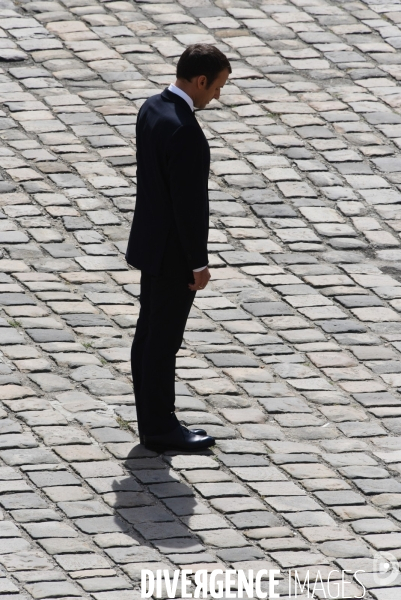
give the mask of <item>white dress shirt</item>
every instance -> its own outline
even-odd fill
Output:
[[[190,107],[193,112],[194,110],[194,104],[192,98],[181,89],[173,84],[170,84],[169,88],[168,89],[182,98],[187,102]]]
[[[181,89],[173,84],[170,84],[169,88],[168,89],[169,91],[176,94],[186,101],[193,112],[194,110],[194,104],[192,98]],[[203,270],[207,267],[207,265],[201,268],[193,269],[193,272],[199,272]]]

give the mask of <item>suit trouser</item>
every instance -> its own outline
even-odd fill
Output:
[[[175,414],[175,367],[176,355],[181,345],[187,319],[196,293],[189,290],[187,277],[178,275],[176,279],[169,275],[152,276],[141,272],[140,311],[132,347],[131,356],[132,373],[138,420],[138,427],[141,434],[154,435],[171,431],[179,424]]]

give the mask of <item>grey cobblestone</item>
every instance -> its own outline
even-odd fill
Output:
[[[165,4],[91,1],[38,3],[8,1],[0,8],[0,170],[0,308],[0,505],[4,513],[0,533],[7,541],[0,553],[2,598],[82,598],[130,600],[139,597],[139,569],[224,563],[235,568],[264,568],[267,563],[283,569],[339,564],[343,568],[367,568],[364,581],[372,599],[395,600],[401,595],[399,579],[387,589],[372,581],[370,558],[377,550],[390,550],[399,560],[400,534],[400,325],[400,138],[399,62],[401,10],[398,5],[360,1],[220,2],[183,0]],[[234,71],[219,101],[198,115],[212,148],[210,257],[212,284],[196,298],[178,361],[178,414],[184,424],[204,426],[219,439],[214,453],[202,456],[158,456],[139,447],[129,365],[129,347],[138,314],[139,273],[128,270],[123,257],[135,202],[135,119],[142,102],[172,81],[176,61],[186,45],[201,39],[217,44],[231,59]]]

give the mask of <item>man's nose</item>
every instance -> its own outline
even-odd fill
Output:
[[[215,97],[213,98],[218,100],[220,96],[220,90],[217,90],[214,96]]]

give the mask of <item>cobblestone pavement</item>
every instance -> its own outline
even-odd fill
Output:
[[[259,0],[100,1],[96,0],[0,1],[0,167],[0,305],[0,600],[53,599],[138,600],[140,569],[281,568],[279,591],[287,597],[293,568],[302,580],[320,570],[324,577],[331,569],[364,570],[358,577],[367,589],[367,599],[400,600],[401,575],[382,579],[374,575],[378,552],[387,551],[401,559],[401,400],[401,245],[401,89],[401,0]],[[127,269],[124,256],[135,200],[135,119],[142,102],[174,80],[175,62],[187,44],[196,42],[215,42],[232,60],[233,73],[220,100],[198,115],[212,148],[210,252],[213,282],[197,295],[178,360],[177,406],[182,423],[203,426],[219,440],[213,452],[197,455],[156,455],[139,445],[129,363],[130,345],[138,313],[139,272]],[[355,598],[363,589],[351,575],[344,595]],[[328,597],[319,586],[315,598]]]

